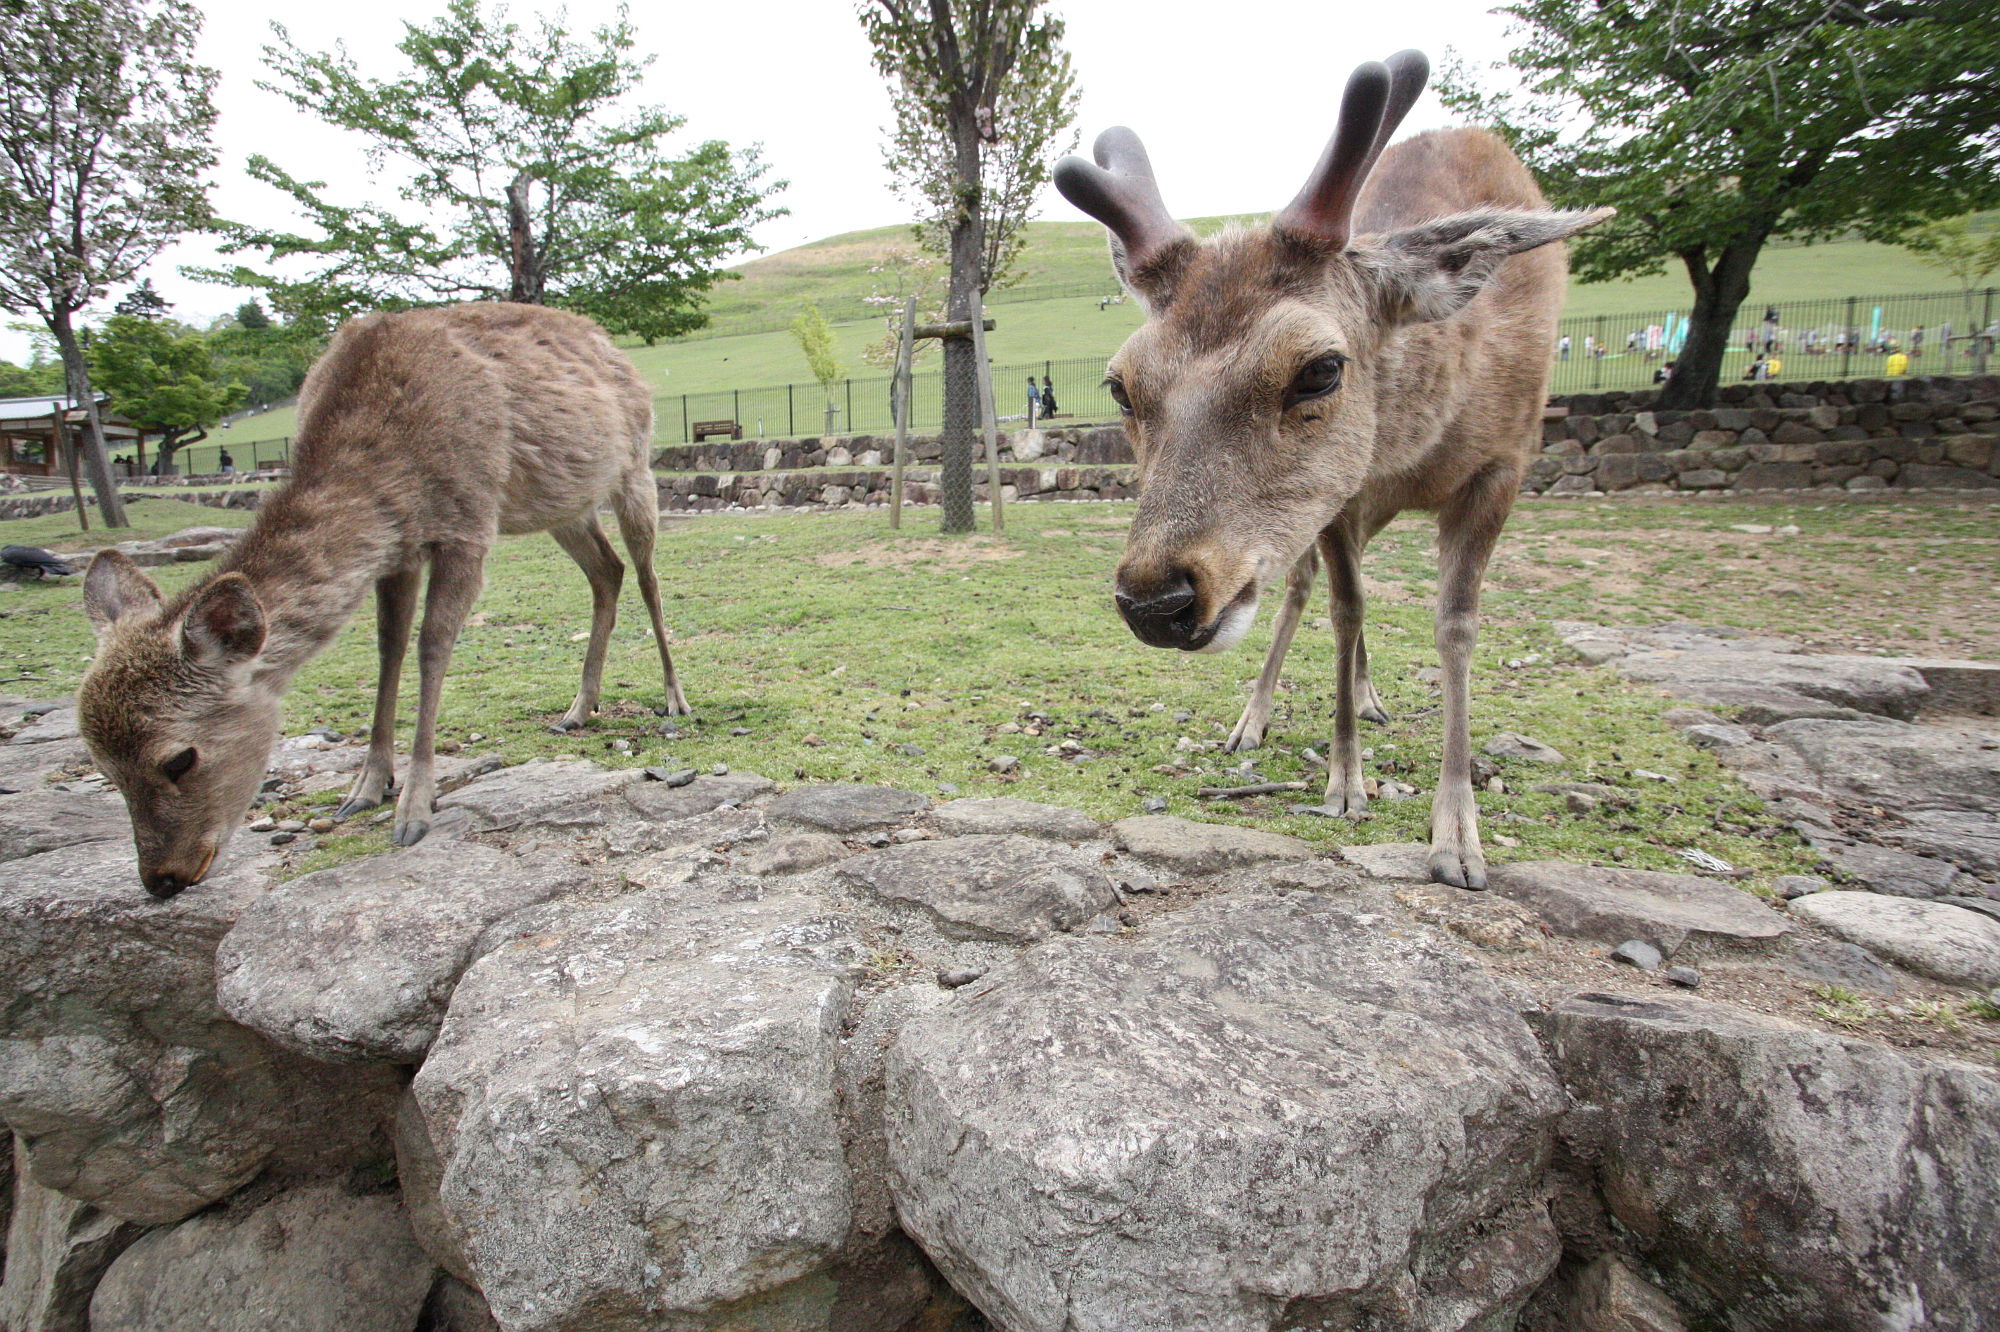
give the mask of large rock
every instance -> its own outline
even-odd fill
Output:
[[[848,927],[799,897],[693,903],[658,889],[600,905],[538,907],[508,929],[513,938],[474,964],[461,980],[442,1031],[413,1086],[438,1176],[438,1210],[452,1233],[425,1243],[435,1252],[457,1253],[509,1332],[660,1332],[729,1327],[810,1328],[837,1294],[822,1270],[848,1234],[850,1185],[838,1127],[835,1063],[851,990]]]
[[[1316,847],[1299,839],[1251,828],[1204,823],[1166,815],[1144,815],[1121,820],[1111,825],[1111,836],[1118,847],[1142,859],[1157,862],[1183,873],[1201,875],[1273,860],[1302,859],[1316,855]]]
[[[932,819],[946,832],[956,835],[987,835],[1018,834],[1075,842],[1100,837],[1099,824],[1080,811],[1062,806],[1003,797],[961,799],[945,803],[932,811]]]
[[[82,739],[74,738],[46,743],[0,745],[0,794],[35,791],[53,778],[65,773],[95,769]]]
[[[842,864],[837,874],[885,903],[922,908],[948,938],[1032,942],[1075,928],[1118,901],[1107,876],[1075,853],[1054,853],[1045,841],[1021,835],[964,837],[911,843],[853,857]]]
[[[435,1279],[435,1267],[414,1241],[406,1215],[393,1194],[353,1195],[332,1184],[293,1189],[255,1207],[221,1209],[144,1236],[111,1266],[90,1305],[92,1328],[133,1332],[410,1332]]]
[[[1791,911],[1870,951],[1918,973],[1949,983],[1983,987],[2000,985],[2000,923],[1955,905],[1856,891],[1833,891],[1811,894],[1791,902]]]
[[[15,1147],[11,1217],[6,1230],[4,1280],[0,1282],[0,1327],[12,1332],[89,1332],[89,1300],[104,1271],[121,1252],[144,1233],[143,1227],[119,1219],[42,1186],[29,1177],[25,1152]]]
[[[927,809],[930,800],[917,793],[886,787],[852,784],[805,786],[779,796],[767,809],[772,819],[788,820],[840,834],[850,834],[898,824]]]
[[[1904,828],[1875,830],[1874,835],[1880,839],[1927,855],[1952,861],[1965,871],[2000,880],[2000,819],[1992,815],[1954,811],[1913,811],[1908,814],[1909,824]]]
[[[724,775],[699,775],[687,785],[671,786],[661,781],[644,781],[624,787],[624,798],[635,810],[651,819],[667,821],[688,818],[715,810],[727,802],[740,803],[773,790],[775,783],[755,773],[734,772]]]
[[[1532,906],[1557,933],[1614,945],[1632,939],[1646,940],[1670,956],[1686,947],[1695,952],[1766,945],[1793,928],[1783,916],[1732,884],[1690,875],[1547,861],[1515,863],[1493,867],[1489,875],[1490,890]]]
[[[437,800],[437,811],[462,810],[473,831],[503,830],[527,823],[573,805],[598,799],[644,779],[641,770],[608,770],[584,760],[534,760],[481,777]]]
[[[1011,1332],[1120,1332],[1143,1327],[1245,1332],[1309,1326],[1435,1329],[1502,1328],[1555,1263],[1557,1245],[1537,1185],[1561,1095],[1532,1036],[1483,971],[1377,898],[1247,892],[1202,903],[1134,942],[1073,936],[1042,944],[958,994],[938,1015],[904,1026],[888,1060],[888,1136],[898,1214],[957,1288]]]
[[[1956,865],[1948,861],[1867,843],[1847,843],[1815,838],[1814,845],[1848,879],[1874,892],[1906,897],[1937,898],[1956,892],[1964,879]]]
[[[0,862],[95,842],[120,841],[131,838],[132,826],[124,803],[118,795],[75,793],[48,790],[22,793],[0,799]]]
[[[28,722],[14,735],[9,743],[20,745],[75,739],[81,736],[75,707],[66,705],[52,710]]]
[[[1813,720],[1796,720],[1768,727],[1766,736],[1794,751],[1812,768],[1829,791],[1850,800],[1908,810],[1942,809],[2000,812],[2000,733],[1971,726]]]
[[[127,1220],[155,1225],[178,1220],[258,1176],[325,1173],[387,1158],[386,1128],[398,1077],[393,1069],[333,1069],[289,1052],[227,1017],[215,1003],[215,953],[221,937],[264,888],[264,866],[246,856],[168,902],[153,900],[140,889],[132,849],[121,843],[98,843],[10,862],[0,880],[0,973],[13,978],[0,1018],[0,1115],[25,1143],[36,1180]]]
[[[1687,1313],[1742,1332],[1875,1332],[1978,1328],[2000,1305],[2000,1247],[1992,1244],[1991,1219],[2000,1212],[2000,1086],[1970,1066],[1917,1060],[1883,1047],[1815,1032],[1724,1006],[1689,1000],[1671,1004],[1583,995],[1560,1004],[1546,1018],[1547,1043],[1575,1105],[1563,1134],[1624,1234]]]
[[[1930,692],[1922,675],[1911,668],[1872,657],[1816,655],[1749,651],[1662,652],[1628,656],[1618,666],[1620,674],[1630,680],[1656,684],[1675,696],[1696,702],[1728,704],[1746,696],[1733,692],[1742,689],[1777,690],[1864,712],[1899,718],[1912,717]]]
[[[568,859],[544,855],[516,857],[480,844],[426,842],[408,850],[368,858],[291,880],[250,904],[223,940],[217,956],[217,998],[226,1013],[293,1051],[329,1062],[418,1063],[438,1032],[451,992],[488,927],[521,909],[590,883],[589,872]]]

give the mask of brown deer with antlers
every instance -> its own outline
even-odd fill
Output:
[[[652,562],[659,503],[650,467],[651,395],[630,362],[589,319],[538,306],[492,303],[371,316],[343,326],[306,380],[300,398],[293,477],[270,496],[218,572],[170,599],[120,552],[99,553],[85,577],[85,603],[100,643],[78,693],[79,728],[99,766],[124,795],[132,815],[142,883],[154,896],[169,897],[203,878],[249,807],[280,729],[280,697],[296,671],[328,645],[372,589],[376,594],[379,670],[369,752],[338,818],[380,804],[393,785],[395,721],[401,669],[425,565],[430,569],[419,641],[420,687],[415,736],[392,831],[399,846],[422,839],[433,813],[435,733],[443,684],[455,643],[483,583],[483,562],[498,535],[547,530],[586,573],[594,609],[580,690],[557,729],[580,727],[595,710],[624,570],[596,516],[609,501],[634,564],[664,669],[668,712],[689,712],[674,672]]]
[[[1357,717],[1386,720],[1367,673],[1360,557],[1368,541],[1399,512],[1416,508],[1438,514],[1440,573],[1435,637],[1443,672],[1443,771],[1432,807],[1430,874],[1440,882],[1483,889],[1485,874],[1470,776],[1469,673],[1483,573],[1536,439],[1567,265],[1559,242],[1612,213],[1550,211],[1526,170],[1497,137],[1479,130],[1430,131],[1383,151],[1428,78],[1426,58],[1409,51],[1358,67],[1347,84],[1335,133],[1303,189],[1269,226],[1198,240],[1166,210],[1144,149],[1129,129],[1108,129],[1093,146],[1097,165],[1069,157],[1055,171],[1060,192],[1109,229],[1114,266],[1148,317],[1112,359],[1107,378],[1140,464],[1140,500],[1116,579],[1115,603],[1134,634],[1150,646],[1214,652],[1236,645],[1250,629],[1263,587],[1288,569],[1292,579],[1265,668],[1229,746],[1243,750],[1261,743],[1280,669],[1321,560],[1329,571],[1340,664],[1326,807],[1354,817],[1366,809]]]

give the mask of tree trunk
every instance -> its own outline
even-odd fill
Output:
[[[533,240],[528,192],[534,178],[523,170],[507,188],[511,280],[510,301],[541,305],[544,300],[544,284],[541,261]]]
[[[100,517],[107,528],[130,527],[122,500],[111,472],[95,398],[90,387],[87,364],[69,312],[59,307],[47,321],[64,361],[67,389],[73,401],[81,405],[86,415],[78,446],[81,450],[84,469],[99,504]]]
[[[943,533],[972,531],[975,525],[972,493],[974,449],[980,426],[976,355],[970,338],[943,339],[943,416],[939,489]],[[969,107],[961,117],[954,107],[955,163],[959,204],[950,232],[950,276],[947,321],[971,321],[979,307],[979,290],[984,228],[979,183],[979,144],[976,122]]]
[[[1763,242],[1762,233],[1739,240],[1724,249],[1711,270],[1696,254],[1682,254],[1696,293],[1685,343],[1675,358],[1675,370],[1662,390],[1657,406],[1663,409],[1693,409],[1709,407],[1714,403],[1724,355],[1729,346],[1734,319],[1749,292],[1751,273]]]

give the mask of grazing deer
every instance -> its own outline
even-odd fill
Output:
[[[1093,146],[1097,164],[1065,158],[1055,180],[1068,200],[1106,225],[1117,274],[1142,303],[1148,319],[1111,360],[1107,380],[1140,464],[1140,499],[1115,584],[1115,603],[1134,634],[1150,646],[1214,652],[1236,645],[1251,627],[1262,588],[1287,569],[1292,579],[1266,666],[1229,747],[1249,749],[1261,741],[1284,656],[1322,558],[1329,571],[1339,656],[1335,734],[1326,799],[1328,808],[1355,817],[1366,808],[1356,716],[1386,720],[1368,677],[1359,558],[1369,539],[1403,509],[1438,514],[1440,573],[1435,638],[1443,669],[1443,772],[1432,807],[1430,875],[1469,889],[1486,886],[1470,774],[1468,677],[1483,573],[1536,439],[1567,266],[1559,242],[1612,213],[1549,211],[1530,176],[1499,138],[1479,130],[1430,131],[1383,151],[1428,78],[1425,57],[1409,51],[1358,67],[1347,84],[1335,133],[1303,189],[1266,230],[1233,229],[1201,242],[1167,212],[1143,147],[1129,129],[1108,129]]]
[[[300,394],[293,477],[269,498],[216,573],[171,599],[118,551],[100,553],[85,576],[85,604],[100,643],[78,693],[79,725],[95,759],[129,803],[144,887],[163,899],[202,879],[254,798],[280,727],[280,696],[295,673],[331,642],[372,588],[377,598],[379,673],[369,751],[338,818],[378,805],[394,785],[393,743],[400,674],[425,562],[430,568],[419,646],[420,688],[415,738],[392,829],[397,845],[412,845],[428,831],[435,793],[434,742],[441,691],[456,639],[482,586],[484,561],[497,535],[546,530],[583,569],[592,589],[593,617],[580,690],[558,727],[580,727],[594,711],[624,570],[596,517],[599,504],[609,500],[634,564],[663,665],[669,713],[689,713],[672,665],[652,561],[658,497],[649,466],[651,396],[632,365],[592,321],[545,307],[494,303],[376,315],[344,325],[311,371]]]

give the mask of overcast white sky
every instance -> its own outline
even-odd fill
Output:
[[[1058,0],[1081,91],[1083,145],[1108,124],[1129,123],[1149,145],[1169,206],[1183,217],[1267,210],[1289,200],[1331,129],[1340,88],[1351,65],[1410,45],[1437,59],[1448,44],[1476,60],[1496,60],[1504,50],[1504,23],[1477,0],[1405,0],[1392,6],[1296,3],[1292,0]],[[764,0],[754,3],[711,3],[634,4],[632,14],[642,50],[657,53],[642,98],[687,117],[685,142],[714,137],[738,145],[761,141],[773,175],[791,182],[780,198],[791,213],[760,228],[758,240],[773,251],[833,234],[903,221],[878,149],[888,106],[856,21],[854,0]],[[324,179],[338,202],[390,198],[391,188],[369,179],[358,141],[299,113],[259,87],[274,6],[207,0],[202,58],[220,71],[216,208],[225,217],[274,225],[292,220],[287,199],[243,175],[245,159],[262,152],[301,177]],[[404,19],[441,12],[443,0],[346,0],[276,13],[301,46],[324,50],[343,40],[364,71],[394,72]],[[212,257],[206,246],[190,242],[170,251],[149,271],[156,286],[190,323],[233,309],[245,293],[187,281],[176,268]],[[565,7],[573,28],[584,30],[615,15],[613,0],[571,0],[566,6],[516,1],[509,9],[518,20]],[[1450,123],[1428,93],[1405,122],[1405,132]],[[1059,219],[1079,216],[1051,191],[1040,215]],[[0,353],[19,358],[26,345],[15,338]]]

